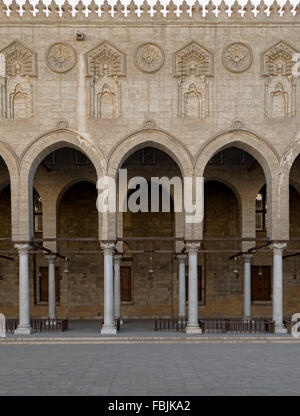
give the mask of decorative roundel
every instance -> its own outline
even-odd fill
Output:
[[[245,71],[249,69],[252,63],[253,57],[252,50],[246,45],[240,42],[235,42],[226,47],[223,52],[223,63],[226,69],[232,72],[236,73],[240,73]]]
[[[72,46],[64,43],[55,43],[49,47],[47,55],[47,63],[50,69],[55,72],[60,73],[64,73],[69,71],[73,68],[76,63],[76,55],[75,51]]]
[[[164,53],[162,49],[157,45],[153,43],[146,43],[139,46],[136,53],[136,62],[139,69],[147,73],[152,73],[156,72],[161,69],[164,63]]]

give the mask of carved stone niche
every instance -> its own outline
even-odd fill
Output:
[[[265,85],[265,114],[267,118],[277,119],[290,118],[295,115],[295,91],[296,83],[292,74],[293,56],[297,51],[286,43],[282,41],[263,53],[262,66],[262,75],[267,78]]]
[[[175,53],[174,60],[174,76],[178,78],[178,116],[186,119],[193,120],[204,118],[208,116],[209,102],[207,77],[213,76],[213,54],[207,50],[196,42],[193,41]]]
[[[121,116],[122,111],[121,92],[121,78],[126,76],[126,55],[120,51],[108,42],[104,41],[89,52],[87,54],[87,72],[89,92],[90,114],[90,118],[111,119],[115,119]]]
[[[33,87],[32,78],[37,76],[36,64],[37,64],[36,54],[31,50],[18,41],[15,41],[0,51],[1,61],[0,83],[1,87],[1,118],[22,119],[30,118],[33,114]]]

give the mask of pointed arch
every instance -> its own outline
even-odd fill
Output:
[[[18,198],[18,217],[19,215],[17,238],[19,240],[31,240],[33,234],[32,213],[32,205],[30,202],[32,199],[32,186],[36,169],[45,157],[50,153],[62,147],[69,147],[74,148],[85,154],[90,160],[96,170],[97,178],[101,177],[105,171],[106,164],[105,159],[100,150],[93,142],[68,129],[59,129],[47,133],[39,137],[30,144],[21,155],[19,164],[20,180],[20,190]],[[101,231],[101,219],[99,214],[99,235]]]
[[[274,171],[278,173],[279,157],[276,151],[264,140],[259,137],[255,134],[249,131],[241,129],[237,129],[224,132],[216,136],[203,146],[201,148],[197,154],[195,168],[195,174],[198,176],[203,176],[205,168],[210,159],[217,153],[226,148],[232,147],[236,147],[246,151],[254,157],[261,165],[264,171],[266,178],[271,178]]]
[[[198,153],[196,160],[195,171],[195,176],[204,176],[204,171],[210,159],[217,153],[229,147],[236,147],[246,151],[254,157],[260,164],[264,172],[268,189],[268,203],[270,218],[268,225],[268,237],[271,239],[281,238],[286,236],[286,230],[278,220],[281,216],[284,209],[282,200],[280,197],[280,190],[278,182],[279,166],[279,157],[276,151],[265,141],[252,132],[241,129],[237,129],[224,132],[215,137],[203,146]]]
[[[108,161],[107,172],[109,176],[117,177],[118,171],[124,161],[132,154],[138,150],[145,147],[154,147],[168,154],[177,164],[181,172],[182,176],[193,176],[193,166],[192,157],[187,148],[179,140],[160,130],[152,129],[146,129],[132,134],[133,135],[128,136],[120,142],[113,148],[108,157]]]

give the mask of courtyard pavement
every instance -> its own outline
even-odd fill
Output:
[[[53,395],[111,395],[115,396],[150,395],[154,396],[169,395],[175,396],[196,395],[300,395],[300,368],[298,364],[299,345],[291,344],[266,344],[262,345],[250,344],[167,344],[153,345],[149,344],[113,345],[2,345],[0,347],[0,395],[38,395],[42,396]]]

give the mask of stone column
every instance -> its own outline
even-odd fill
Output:
[[[112,244],[105,244],[102,245],[104,256],[104,322],[103,326],[101,330],[101,334],[107,334],[112,335],[118,333],[114,321],[114,299],[113,264],[113,254],[115,246]]]
[[[122,258],[122,255],[115,255],[114,258],[114,315],[115,319],[120,319],[121,322],[121,285],[120,266],[120,262]]]
[[[286,248],[286,244],[278,243],[273,243],[270,247],[273,251],[273,288],[272,305],[273,307],[272,318],[275,323],[275,333],[287,333],[287,329],[283,326],[283,281],[282,258],[282,251]]]
[[[198,250],[201,244],[187,244],[186,249],[188,253],[189,263],[189,276],[188,305],[188,323],[186,329],[186,333],[202,333],[202,332],[199,326],[198,317]]]
[[[29,272],[28,253],[31,248],[31,246],[27,244],[16,244],[15,247],[19,253],[19,324],[16,330],[14,334],[27,335],[33,333],[30,321],[30,301],[29,278]]]
[[[245,254],[244,256],[243,254],[244,264],[244,308],[243,315],[244,319],[251,319],[251,260],[253,256],[252,254]]]
[[[186,292],[185,271],[185,263],[186,255],[177,255],[179,269],[178,270],[178,316],[182,318],[186,318]]]
[[[45,256],[48,261],[48,315],[50,319],[56,319],[56,285],[55,266],[56,258],[58,258],[54,255],[47,255]]]

